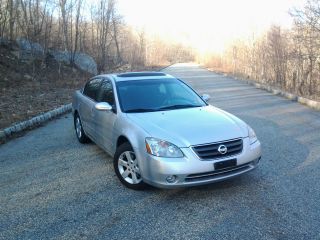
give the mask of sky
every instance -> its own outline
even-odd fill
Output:
[[[201,52],[208,51],[220,53],[226,48],[229,43],[236,39],[241,38],[252,37],[260,34],[273,24],[289,27],[292,23],[292,19],[288,13],[289,9],[295,8],[302,8],[306,0],[198,0],[194,1],[188,0],[117,0],[117,6],[118,12],[122,15],[126,23],[132,26],[145,31],[150,34],[159,36],[173,41],[177,41],[191,45]]]

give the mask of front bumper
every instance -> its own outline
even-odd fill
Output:
[[[243,138],[243,149],[241,153],[237,155],[213,160],[201,160],[191,148],[181,148],[184,154],[184,158],[161,158],[147,154],[145,151],[141,152],[137,149],[134,149],[139,161],[139,164],[144,182],[157,187],[164,188],[174,188],[200,185],[207,184],[232,178],[254,169],[260,161],[261,155],[261,146],[259,141],[258,141],[251,145],[248,138]],[[229,159],[237,159],[237,166],[231,168],[220,170],[214,170],[214,163],[227,160]],[[174,175],[175,181],[168,183],[167,178]]]

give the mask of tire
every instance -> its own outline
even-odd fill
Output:
[[[128,188],[136,190],[140,190],[145,189],[146,185],[142,180],[141,174],[134,151],[129,142],[123,144],[118,147],[114,156],[114,169],[117,176],[123,185],[124,185]]]
[[[90,140],[85,133],[83,129],[80,117],[77,112],[76,114],[75,112],[74,119],[74,123],[75,131],[77,138],[80,143],[86,143],[90,142]]]

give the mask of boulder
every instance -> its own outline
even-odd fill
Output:
[[[93,74],[96,75],[98,71],[97,70],[97,65],[93,58],[87,54],[79,52],[78,51],[75,55],[75,63],[77,67],[83,70]],[[70,65],[71,53],[68,51],[50,50],[49,53],[53,56],[55,60],[59,62],[63,62]]]
[[[33,42],[24,38],[17,38],[16,43],[18,47],[18,57],[23,60],[29,61],[35,59],[43,59],[45,55],[43,47],[38,43]],[[88,72],[95,75],[97,74],[97,65],[93,58],[87,54],[79,52],[75,53],[75,64],[78,68]],[[71,54],[69,51],[49,50],[49,56],[52,56],[54,60],[58,62],[62,62],[66,64],[70,64]],[[7,40],[3,38],[0,39],[0,44],[5,44]]]
[[[17,38],[16,40],[16,44],[18,45],[20,52],[20,58],[26,60],[31,60],[35,58],[42,59],[44,56],[44,50],[42,46],[38,43],[35,43],[28,40],[24,38]]]

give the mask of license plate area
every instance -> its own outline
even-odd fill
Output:
[[[230,159],[228,160],[222,161],[214,163],[214,169],[217,170],[221,170],[231,168],[237,166],[237,159]]]

